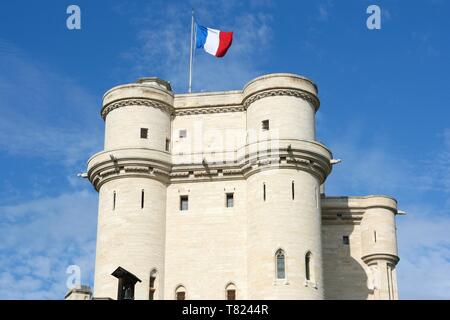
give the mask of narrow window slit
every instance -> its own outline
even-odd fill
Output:
[[[307,281],[311,280],[311,270],[310,266],[311,262],[311,252],[308,252],[305,256],[305,277]]]
[[[286,278],[285,269],[285,254],[283,250],[281,249],[279,249],[276,253],[276,278],[279,279],[284,279]]]
[[[296,199],[295,198],[295,184],[293,180],[291,185],[292,195],[292,200]]]

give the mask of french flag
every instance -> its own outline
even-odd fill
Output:
[[[196,24],[196,48],[203,48],[208,53],[217,57],[223,57],[227,52],[232,43],[233,36],[233,32],[225,32],[218,30],[204,27],[200,25]]]

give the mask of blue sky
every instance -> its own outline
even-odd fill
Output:
[[[329,178],[326,191],[328,195],[390,194],[398,199],[400,209],[408,212],[407,216],[398,217],[399,254],[398,279],[401,298],[450,299],[450,293],[450,93],[450,44],[448,40],[450,3],[443,0],[409,2],[397,0],[383,1],[245,1],[229,0],[219,4],[212,1],[33,1],[15,0],[0,3],[0,240],[0,299],[62,299],[66,291],[66,267],[74,263],[81,267],[83,283],[92,284],[96,238],[97,194],[87,181],[76,177],[76,173],[85,171],[85,162],[91,154],[102,149],[103,122],[99,114],[102,94],[114,85],[134,81],[141,76],[158,76],[171,82],[175,92],[187,92],[189,51],[190,9],[195,8],[200,23],[207,26],[235,32],[233,44],[225,58],[217,59],[199,51],[195,56],[194,91],[239,89],[253,77],[272,72],[291,72],[307,76],[317,83],[322,106],[317,115],[319,139],[332,149],[335,158],[343,159]],[[382,8],[382,30],[368,30],[366,9],[372,3]],[[81,7],[81,30],[66,29],[66,9],[72,3]]]

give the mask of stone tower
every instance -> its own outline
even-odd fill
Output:
[[[94,296],[117,298],[117,282],[110,274],[119,266],[131,270],[145,283],[149,283],[152,268],[157,269],[159,279],[164,276],[165,225],[166,209],[166,190],[171,164],[170,155],[166,150],[166,140],[170,139],[171,117],[173,110],[173,96],[170,85],[166,82],[155,78],[141,79],[138,83],[119,86],[111,89],[104,96],[101,114],[105,122],[105,142],[104,151],[96,154],[88,162],[88,171],[90,179],[99,193],[99,208],[94,290]],[[149,296],[148,286],[137,286],[135,296],[142,299]],[[152,139],[142,139],[143,135],[150,135]],[[157,294],[163,297],[163,290],[158,290]]]
[[[330,164],[331,154],[322,144],[315,141],[315,114],[319,106],[316,87],[313,83],[302,77],[280,74],[260,77],[247,84],[243,91],[243,103],[246,109],[249,136],[247,157],[250,168],[245,174],[247,182],[248,248],[248,275],[249,299],[319,299],[323,297],[320,193],[319,188],[332,168]],[[282,279],[274,278],[272,257],[279,251],[284,254],[288,274]],[[305,280],[305,259],[310,259],[310,280]],[[270,127],[264,131],[259,130],[263,121],[268,121]]]
[[[132,296],[139,299],[397,299],[396,272],[397,257],[395,219],[397,204],[394,199],[384,196],[354,197],[326,197],[321,191],[334,162],[330,151],[316,140],[315,115],[319,107],[318,90],[313,82],[301,76],[283,73],[261,76],[251,81],[241,90],[220,92],[173,94],[169,83],[157,78],[144,78],[134,83],[114,87],[104,95],[101,114],[105,122],[105,149],[89,158],[87,176],[99,194],[99,206],[94,288],[94,298],[128,297],[122,276],[126,275],[133,285]]]

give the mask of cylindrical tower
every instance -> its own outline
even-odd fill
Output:
[[[99,193],[99,208],[94,286],[94,297],[108,297],[116,299],[118,292],[118,280],[111,275],[119,266],[138,277],[142,282],[135,284],[135,299],[158,299],[163,297],[164,269],[166,189],[170,167],[170,156],[168,149],[170,135],[171,117],[173,113],[173,96],[169,83],[156,78],[144,78],[135,83],[119,86],[108,91],[104,96],[101,114],[105,121],[105,149],[88,160],[88,177]]]
[[[369,298],[393,300],[398,298],[396,275],[395,267],[399,260],[397,249],[395,215],[397,212],[397,204],[395,199],[384,196],[371,196],[365,198],[366,207],[361,224],[361,237],[362,259],[367,265],[369,269],[369,273],[368,286],[372,291]]]
[[[315,141],[315,114],[319,106],[316,87],[310,80],[291,74],[271,74],[256,79],[247,84],[244,89],[244,104],[247,114],[247,156],[244,170],[247,180],[248,248],[248,287],[250,299],[323,299],[320,191],[320,187],[331,170],[331,153],[326,147]]]

